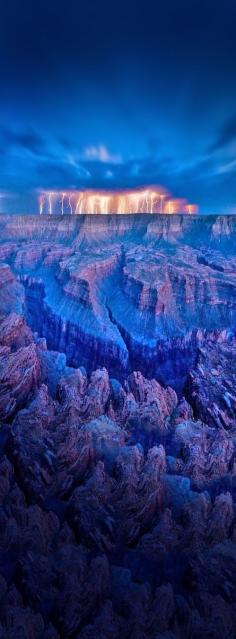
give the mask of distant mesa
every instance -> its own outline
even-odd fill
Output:
[[[184,198],[173,198],[163,187],[153,186],[149,186],[144,188],[139,188],[132,190],[94,191],[96,190],[72,191],[46,191],[40,194],[39,199],[39,214],[57,215],[102,214],[133,214],[137,213],[170,214],[175,214],[179,213],[192,215],[198,213],[198,206],[195,204],[191,204]]]

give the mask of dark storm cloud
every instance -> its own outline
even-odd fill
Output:
[[[55,159],[49,162],[47,161],[42,161],[36,165],[36,179],[31,187],[34,186],[35,188],[39,186],[44,189],[52,189],[59,190],[80,188],[88,184],[89,174],[85,166],[79,165],[75,167],[68,163],[64,162],[60,162]]]
[[[43,138],[35,131],[31,128],[19,131],[15,131],[9,128],[3,127],[0,130],[0,139],[3,145],[4,144],[6,149],[12,147],[20,147],[25,149],[35,154],[40,154],[44,151],[44,147],[45,147]]]
[[[19,192],[25,189],[89,187],[118,187],[161,182],[177,195],[186,196],[212,208],[224,206],[217,186],[230,206],[236,202],[233,181],[234,164],[228,147],[236,135],[236,116],[232,117],[232,105],[236,100],[236,43],[235,34],[236,4],[234,0],[226,0],[223,4],[216,0],[164,0],[134,0],[114,2],[107,0],[39,0],[10,0],[2,2],[0,26],[0,77],[1,95],[0,114],[2,125],[0,132],[1,173],[0,187]],[[86,156],[85,149],[90,149],[90,161]]]
[[[68,139],[62,136],[58,136],[57,140],[58,144],[68,152],[69,151],[71,151],[72,146],[72,142]]]
[[[230,118],[231,119],[226,122],[225,122],[220,131],[214,143],[210,146],[209,150],[212,152],[217,151],[223,148],[234,140],[236,139],[236,114],[234,114],[234,116]]]

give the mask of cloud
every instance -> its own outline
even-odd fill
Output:
[[[44,141],[42,137],[32,128],[26,129],[20,131],[16,131],[12,129],[6,128],[2,128],[0,132],[1,139],[4,142],[5,148],[16,147],[20,147],[25,149],[36,155],[38,155],[42,153],[44,149]]]
[[[236,161],[235,159],[231,161],[219,166],[216,172],[219,174],[230,173],[235,170],[236,170]]]
[[[31,186],[35,188],[39,186],[42,188],[63,190],[64,189],[80,188],[82,186],[87,186],[88,182],[91,178],[91,174],[87,167],[82,164],[79,164],[75,162],[68,162],[68,159],[64,160],[54,158],[46,160],[42,159],[36,164],[35,170],[36,172],[36,177],[34,178],[34,182]]]
[[[107,171],[106,169],[105,176],[108,180],[109,179],[113,178],[114,176],[113,170],[112,172],[109,168]]]
[[[87,178],[91,177],[91,175],[90,171],[79,163],[75,155],[71,153],[69,153],[66,158],[69,165],[73,167],[77,170],[77,175],[81,177],[87,177]]]
[[[236,139],[236,113],[231,119],[227,121],[221,129],[215,141],[209,148],[209,152],[214,152],[219,150],[223,148]]]
[[[83,150],[74,149],[70,142],[65,141],[63,146],[57,138],[48,140],[48,144],[32,129],[23,129],[19,132],[4,129],[4,133],[0,129],[0,144],[5,134],[5,153],[1,163],[0,190],[9,189],[9,192],[34,193],[39,189],[64,191],[68,189],[95,188],[99,189],[112,188],[132,188],[149,184],[160,184],[177,197],[184,197],[201,205],[201,211],[218,211],[224,212],[234,205],[236,198],[235,176],[236,160],[222,153],[220,158],[213,153],[200,157],[194,162],[179,163],[173,158],[163,155],[151,153],[151,148],[146,156],[135,156],[126,161],[119,155],[114,155],[103,145],[86,146]],[[30,200],[29,209],[33,210],[33,194]],[[31,151],[26,153],[24,149]]]
[[[122,158],[120,154],[111,154],[105,145],[101,145],[95,146],[91,145],[84,148],[81,155],[82,159],[101,162],[101,163],[118,164],[122,163]]]

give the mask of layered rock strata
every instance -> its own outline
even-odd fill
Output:
[[[0,639],[200,639],[204,637],[236,639],[236,572],[235,463],[236,429],[234,304],[234,219],[206,218],[203,238],[204,221],[181,218],[157,220],[137,217],[137,221],[110,218],[94,226],[91,219],[39,221],[25,220],[0,218],[2,246],[0,306]]]
[[[181,394],[190,368],[195,365],[198,350],[208,338],[215,340],[221,332],[226,339],[235,328],[236,317],[235,234],[236,222],[234,217],[209,216],[205,217],[138,215],[81,216],[60,218],[40,217],[0,216],[0,274],[3,290],[0,294],[0,305],[3,312],[22,311],[33,330],[46,339],[50,349],[65,353],[68,365],[77,366],[84,365],[90,373],[98,366],[106,366],[111,374],[123,381],[132,370],[139,369],[146,377],[155,377],[162,383],[171,385]]]

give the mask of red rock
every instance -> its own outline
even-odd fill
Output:
[[[234,455],[234,444],[231,438],[223,429],[219,430],[207,427],[200,422],[186,421],[176,426],[173,441],[175,452],[179,455],[183,462],[181,469],[182,473],[190,476],[197,482],[209,482],[219,477],[223,477],[230,471]]]
[[[11,270],[10,266],[8,264],[0,262],[0,315],[3,316],[7,315],[13,311],[17,310],[17,311],[21,312],[24,299],[24,292],[22,287]]]
[[[33,342],[33,336],[31,331],[22,315],[18,315],[15,313],[10,313],[4,320],[0,322],[0,346],[10,346],[12,350],[16,350],[21,347],[27,346]]]
[[[235,391],[236,375],[235,369],[236,351],[236,343],[234,339],[229,341],[216,339],[215,341],[206,341],[205,345],[200,349],[197,364],[195,369],[189,373],[186,390],[188,398],[194,409],[196,415],[206,423],[213,427],[224,428],[227,430],[236,428],[236,395]]]
[[[35,344],[29,344],[29,345],[18,349],[17,351],[11,353],[9,347],[4,347],[0,348],[0,419],[7,419],[19,408],[26,402],[31,392],[37,388],[39,382],[40,372],[40,368]]]

